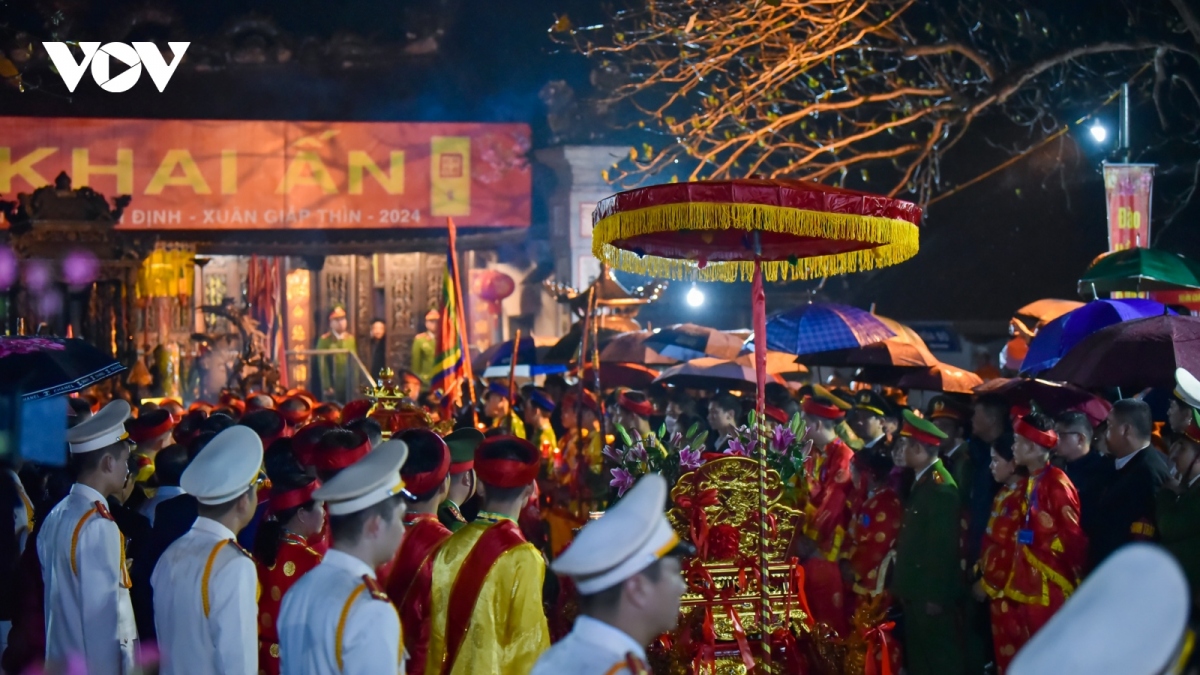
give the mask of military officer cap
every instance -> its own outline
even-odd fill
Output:
[[[1179,672],[1193,642],[1187,627],[1190,593],[1183,573],[1175,559],[1161,548],[1136,542],[1118,550],[1092,573],[1045,626],[1041,628],[1016,656],[1007,670],[1010,675],[1092,675],[1098,673],[1129,675],[1154,675]]]
[[[904,424],[900,433],[901,437],[908,437],[925,445],[938,446],[941,441],[949,437],[930,421],[921,418],[907,408],[902,411]]]
[[[451,459],[450,474],[464,473],[474,468],[474,457],[476,448],[485,440],[484,434],[473,427],[466,427],[455,430],[444,438],[450,452]]]
[[[672,553],[691,555],[691,546],[681,541],[664,514],[667,494],[667,483],[659,474],[647,474],[614,506],[609,509],[598,519],[585,524],[571,544],[550,566],[555,573],[572,577],[580,594],[591,595],[612,587],[642,571],[658,560]]]
[[[854,408],[881,417],[886,417],[894,413],[892,410],[892,404],[884,397],[875,391],[867,389],[856,393],[854,399]]]
[[[115,399],[98,412],[67,431],[66,437],[71,454],[79,454],[91,452],[106,448],[120,441],[128,440],[129,435],[124,424],[131,414],[131,408],[127,400]]]
[[[1177,397],[1185,403],[1193,408],[1200,408],[1200,381],[1188,371],[1182,368],[1177,368],[1175,372],[1176,387],[1174,392]]]
[[[955,398],[944,394],[933,397],[930,401],[927,416],[930,420],[943,419],[950,419],[961,425],[966,423],[970,417],[971,412],[970,408]]]
[[[405,486],[400,470],[408,455],[408,446],[400,439],[391,439],[381,444],[364,457],[340,472],[314,493],[313,498],[325,502],[328,513],[333,516],[349,515],[368,508],[402,492]]]
[[[242,426],[232,426],[217,434],[196,456],[181,476],[180,487],[204,505],[220,505],[240,497],[252,487],[260,477],[263,458],[263,447],[261,437],[248,427]]]

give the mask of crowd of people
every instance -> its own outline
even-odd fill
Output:
[[[102,406],[82,397],[70,399],[68,466],[12,465],[4,494],[13,496],[11,540],[0,545],[8,581],[0,599],[2,672],[175,673],[618,673],[649,673],[647,647],[676,624],[684,590],[680,561],[696,553],[666,519],[668,481],[650,473],[616,501],[607,446],[707,428],[707,460],[734,453],[753,404],[735,395],[662,390],[594,392],[555,376],[513,392],[503,383],[480,384],[481,402],[433,428],[390,428],[367,400],[323,404],[309,393],[225,395],[214,404],[166,401],[135,407],[118,398]],[[804,566],[803,594],[813,619],[835,635],[849,635],[865,606],[897,622],[894,637],[869,666],[918,675],[1001,673],[1096,568],[1128,542],[1157,541],[1175,556],[1194,589],[1200,572],[1200,381],[1181,370],[1166,420],[1156,421],[1149,404],[1136,398],[1116,401],[1104,421],[1070,409],[1051,417],[1034,402],[1017,405],[999,395],[933,397],[922,410],[908,409],[903,393],[811,384],[797,391],[772,385],[762,423],[774,427],[802,419],[808,457],[786,489],[803,522],[788,549]]]

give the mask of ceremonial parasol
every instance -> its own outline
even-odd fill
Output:
[[[24,400],[32,400],[62,395],[78,391],[125,370],[125,366],[84,340],[75,338],[13,336],[0,338],[0,385],[19,387]]]
[[[1124,321],[1176,313],[1157,301],[1142,299],[1103,299],[1090,302],[1057,318],[1042,326],[1030,342],[1021,367],[1022,374],[1035,374],[1053,367],[1063,355],[1087,336],[1107,326]]]
[[[1114,324],[1088,336],[1072,349],[1055,366],[1044,374],[1047,379],[1071,382],[1084,388],[1117,387],[1139,390],[1146,387],[1174,387],[1175,369],[1181,367],[1193,373],[1200,372],[1200,317],[1165,315]]]
[[[1200,289],[1200,264],[1180,255],[1159,250],[1143,248],[1132,248],[1100,255],[1078,281],[1078,291],[1081,296],[1094,297],[1099,293],[1122,291],[1140,292],[1162,290]]]
[[[759,339],[755,341],[757,409],[760,418],[765,407],[767,337],[764,282],[812,279],[881,268],[909,260],[918,250],[921,209],[910,202],[801,181],[748,179],[728,181],[703,181],[658,185],[622,192],[600,201],[593,215],[593,254],[614,269],[662,278],[719,281],[752,280],[753,329]],[[765,574],[766,508],[765,439],[759,439],[759,487],[760,497],[759,568]],[[764,589],[759,608],[761,625],[767,626],[767,600]]]

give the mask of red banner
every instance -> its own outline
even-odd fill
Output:
[[[1149,293],[1149,298],[1166,305],[1185,307],[1194,314],[1200,313],[1200,290],[1175,290],[1173,291],[1154,291]]]
[[[159,120],[0,117],[0,198],[10,199],[52,182],[61,171],[69,173],[74,187],[88,186],[111,198],[125,193],[133,197],[119,228],[174,230],[390,228],[444,227],[447,215],[463,226],[529,226],[531,209],[530,128],[525,124]]]
[[[1117,251],[1135,247],[1150,248],[1151,202],[1154,164],[1116,164],[1104,163],[1103,170],[1107,201],[1107,215],[1109,230],[1109,251]]]

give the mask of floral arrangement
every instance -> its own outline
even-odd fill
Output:
[[[606,446],[603,451],[604,455],[617,465],[611,469],[612,480],[609,484],[617,490],[617,500],[631,488],[639,477],[648,473],[660,473],[666,480],[672,486],[683,473],[697,469],[714,456],[704,450],[709,431],[700,431],[697,423],[685,432],[677,432],[670,434],[664,426],[644,439],[635,431],[631,433],[618,424],[614,430],[623,443],[622,447]],[[804,466],[811,449],[811,442],[804,442],[805,426],[800,416],[796,413],[788,424],[775,425],[769,433],[763,430],[762,436],[766,441],[767,465],[778,473],[786,484],[795,476],[803,474]],[[761,426],[755,412],[750,411],[747,425],[737,428],[722,455],[756,458]]]

